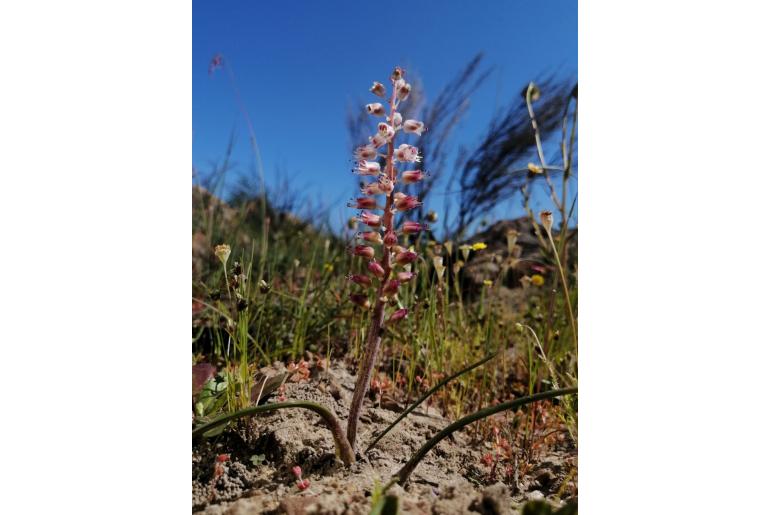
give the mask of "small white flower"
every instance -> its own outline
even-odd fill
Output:
[[[386,91],[384,85],[380,83],[375,81],[371,87],[370,90],[372,93],[380,97],[384,98],[386,95]]]
[[[402,144],[395,150],[395,157],[398,161],[405,162],[420,162],[421,160],[418,149],[416,147],[406,144]]]
[[[385,137],[378,133],[373,136],[369,138],[370,142],[375,148],[379,148],[386,144],[388,141]]]
[[[394,128],[386,123],[382,122],[378,126],[378,131],[380,135],[388,140],[392,138],[395,133]]]
[[[403,128],[405,133],[414,133],[420,136],[424,132],[425,128],[423,122],[411,119],[409,119],[404,122]]]
[[[369,160],[374,159],[377,155],[377,148],[372,145],[366,145],[357,148],[354,153],[355,159],[359,161],[362,160]]]
[[[392,117],[388,117],[387,120],[390,123],[395,127],[397,127],[401,126],[402,122],[402,116],[399,112],[395,112]]]
[[[366,105],[366,108],[369,114],[376,116],[385,116],[385,110],[384,106],[380,103],[371,103]]]
[[[374,176],[378,176],[381,171],[381,167],[379,163],[380,162],[372,161],[361,160],[358,163],[357,171],[359,175]]]
[[[379,195],[384,193],[379,182],[373,182],[362,187],[360,192],[364,195],[369,196]]]
[[[410,93],[411,89],[411,85],[407,83],[404,83],[401,87],[397,88],[397,96],[399,100],[403,101],[407,99]]]
[[[384,194],[389,195],[393,191],[394,187],[394,183],[384,174],[380,176],[378,181],[381,189]]]

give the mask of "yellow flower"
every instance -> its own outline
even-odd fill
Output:
[[[543,172],[543,168],[534,164],[534,163],[529,162],[527,166],[529,171],[534,174],[542,174]]]
[[[487,279],[486,278],[483,282],[484,285],[488,287],[491,287],[493,283],[491,280]]]
[[[325,263],[324,268],[325,271],[330,273],[334,270],[334,266],[330,263]]]
[[[482,250],[483,250],[487,248],[487,245],[483,242],[476,242],[478,243],[474,243],[471,248],[475,251]]]
[[[543,285],[545,281],[542,275],[538,274],[535,274],[531,276],[531,283],[537,286],[541,286]]]

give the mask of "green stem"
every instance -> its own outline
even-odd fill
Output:
[[[425,456],[434,447],[442,440],[456,431],[476,421],[500,412],[515,408],[542,400],[549,399],[565,395],[577,393],[577,388],[565,388],[567,389],[554,390],[540,393],[530,396],[492,406],[479,411],[454,422],[442,430],[422,446],[413,456],[399,471],[396,475],[397,482],[403,485],[407,482],[411,474],[419,463]]]
[[[573,340],[575,345],[575,349],[577,349],[578,341],[578,336],[576,323],[571,303],[568,286],[564,270],[561,263],[560,257],[551,233],[550,229],[546,231],[553,251],[559,271],[569,316],[573,334]]]
[[[441,381],[428,391],[416,401],[412,404],[393,422],[382,432],[375,439],[365,450],[366,453],[373,449],[380,440],[389,432],[404,418],[435,392],[454,379],[470,371],[487,362],[498,355],[495,353],[489,355]]]
[[[218,417],[212,421],[195,428],[192,432],[192,438],[195,439],[201,436],[205,433],[215,428],[232,420],[243,417],[263,412],[268,412],[274,410],[288,408],[302,408],[311,410],[318,414],[323,420],[332,433],[333,438],[335,442],[338,454],[346,466],[350,466],[355,460],[355,456],[352,448],[345,437],[345,435],[339,422],[332,412],[322,405],[310,402],[300,401],[293,402],[276,403],[250,407],[228,414]]]
[[[225,281],[228,294],[228,299],[232,300],[232,297],[230,292],[229,283],[227,276],[227,271],[225,263],[223,263],[223,266]]]
[[[538,124],[537,124],[534,111],[532,105],[532,93],[535,87],[534,83],[530,82],[526,92],[525,98],[528,112],[535,137],[536,146],[538,155],[543,171],[542,173],[549,188],[552,200],[557,208],[560,210],[562,209],[554,188],[553,184],[548,174],[548,169],[552,168],[548,166],[545,159],[540,136]]]

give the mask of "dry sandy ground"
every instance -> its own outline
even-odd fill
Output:
[[[197,444],[193,449],[193,474],[192,491],[193,511],[209,515],[269,513],[368,514],[371,508],[371,494],[376,482],[385,483],[425,441],[448,423],[434,409],[414,411],[350,469],[346,469],[336,457],[332,436],[315,413],[305,410],[281,410],[252,418],[236,430],[227,430],[222,436]],[[521,505],[528,499],[545,498],[557,505],[556,495],[578,457],[575,448],[553,449],[545,453],[530,475],[520,478],[515,488],[499,482],[490,485],[489,470],[480,459],[487,450],[482,442],[472,445],[468,434],[458,432],[438,445],[416,468],[406,489],[398,485],[389,490],[400,497],[402,514],[518,513]],[[311,400],[332,408],[344,423],[355,379],[340,365],[329,370],[314,374],[309,383],[286,383],[285,398]],[[399,413],[368,404],[362,415],[358,442],[360,452],[372,438],[372,433],[385,428]],[[296,464],[302,467],[304,477],[310,480],[310,487],[303,492],[298,489],[290,469]],[[212,482],[216,455],[229,452],[230,460],[220,465],[225,473]],[[250,458],[264,454],[264,462],[255,465]]]

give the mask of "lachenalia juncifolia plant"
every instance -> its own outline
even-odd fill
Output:
[[[360,195],[347,205],[361,210],[356,221],[367,228],[356,234],[350,252],[364,261],[365,272],[348,275],[349,280],[357,286],[349,300],[371,314],[347,422],[347,430],[344,434],[340,422],[331,410],[317,403],[306,401],[277,402],[251,406],[198,425],[193,431],[193,438],[211,434],[222,425],[242,417],[275,410],[300,408],[312,411],[319,415],[332,434],[338,455],[345,465],[350,466],[355,460],[355,446],[358,422],[377,358],[385,328],[406,318],[409,312],[399,298],[400,287],[415,277],[412,267],[419,257],[415,251],[403,245],[409,245],[409,239],[427,228],[420,223],[404,219],[409,212],[421,205],[420,200],[404,191],[402,187],[422,181],[425,172],[414,167],[421,159],[418,148],[403,141],[396,147],[398,133],[421,135],[426,129],[422,122],[410,119],[403,120],[398,106],[408,99],[411,87],[406,81],[404,70],[398,67],[390,74],[391,90],[389,96],[383,84],[375,81],[369,91],[383,99],[389,98],[387,108],[380,102],[368,104],[366,108],[371,115],[385,119],[378,123],[376,134],[369,138],[369,143],[355,149],[355,173],[372,181],[362,184]],[[485,408],[457,420],[439,432],[419,449],[382,489],[383,493],[396,483],[405,484],[417,465],[440,441],[472,423],[500,412],[517,408],[539,401],[576,393],[578,388],[564,388],[535,394]],[[378,434],[365,451],[371,450],[397,424],[436,391],[451,381],[490,361],[498,353],[493,353],[442,380],[406,409],[393,423]],[[443,260],[435,261],[439,291],[443,286]]]
[[[417,221],[404,221],[396,228],[396,216],[401,213],[407,213],[422,204],[418,198],[399,190],[398,186],[413,184],[424,179],[424,172],[413,168],[421,159],[418,148],[405,142],[396,146],[398,133],[421,135],[425,128],[422,122],[411,119],[403,120],[398,107],[410,97],[411,85],[406,81],[404,69],[396,67],[390,75],[391,90],[390,95],[382,83],[374,82],[370,90],[374,95],[388,100],[388,107],[379,102],[371,103],[366,106],[368,113],[384,120],[378,123],[376,134],[369,138],[369,143],[357,148],[354,153],[356,165],[353,171],[364,178],[374,179],[368,183],[362,183],[361,195],[347,205],[362,210],[357,221],[368,229],[356,234],[356,244],[351,248],[351,252],[367,261],[367,273],[350,276],[351,281],[362,287],[362,291],[351,294],[350,301],[372,312],[348,419],[347,436],[351,446],[355,448],[358,421],[380,346],[385,325],[395,323],[407,316],[408,309],[400,304],[398,296],[400,286],[414,277],[411,266],[418,258],[417,253],[400,245],[399,238],[420,233],[424,226]]]

